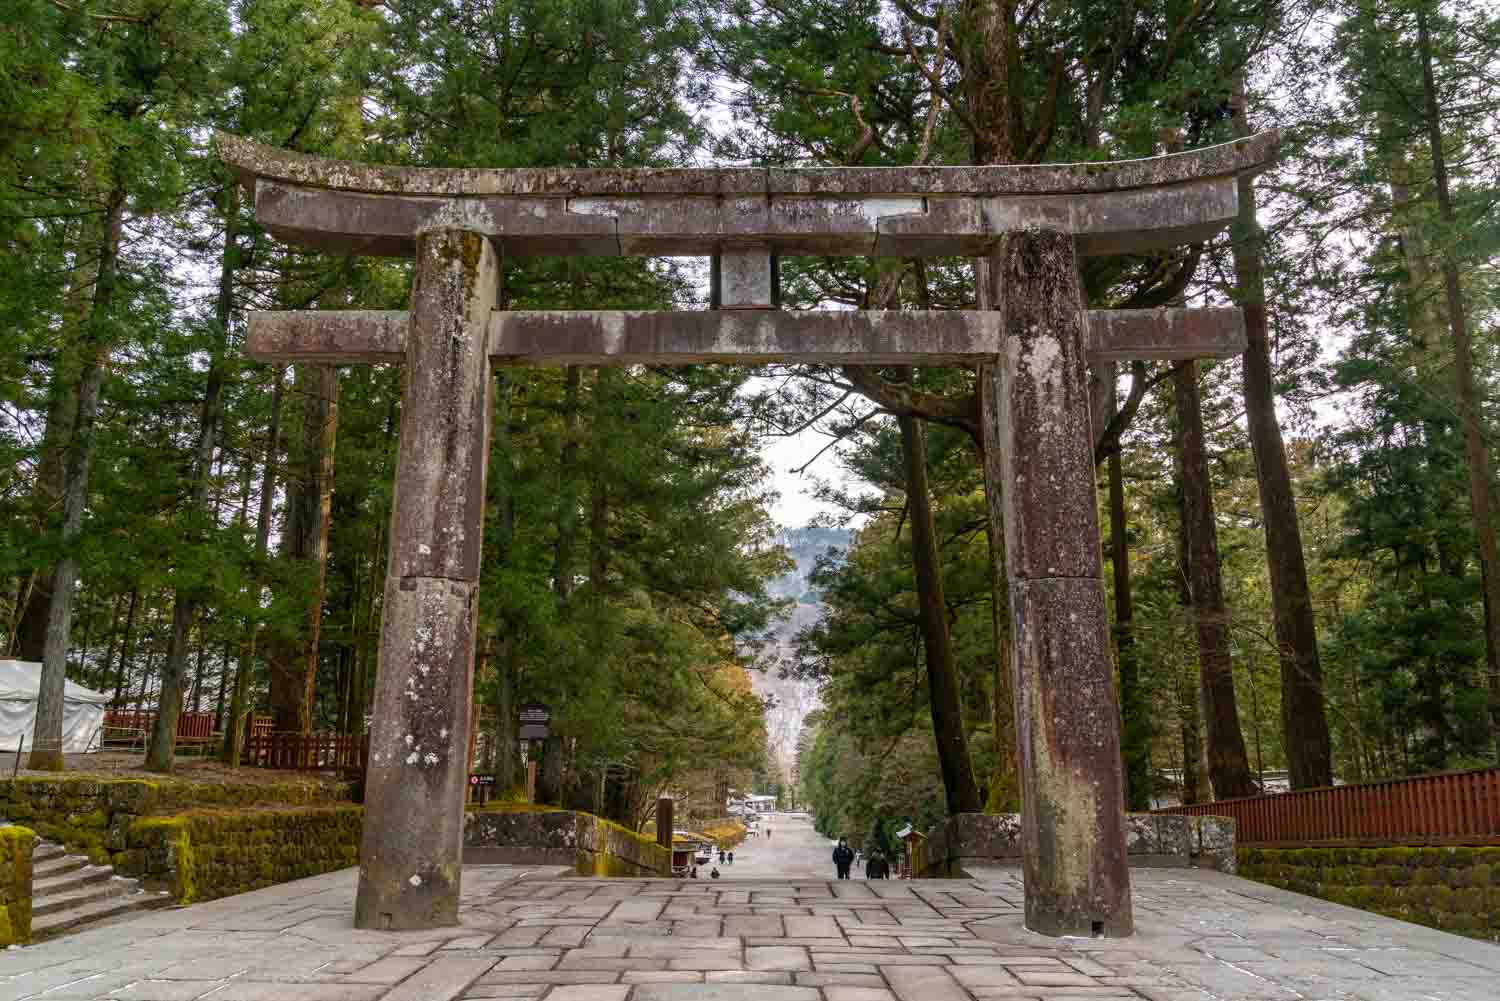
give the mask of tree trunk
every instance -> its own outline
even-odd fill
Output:
[[[201,706],[201,698],[206,658],[207,646],[200,632],[197,657],[195,667],[193,684],[190,690],[190,712],[199,713]]]
[[[119,637],[119,621],[125,596],[121,594],[116,596],[113,606],[109,636],[104,662],[91,687],[101,690],[108,686],[110,677],[115,663],[116,643]]]
[[[271,709],[276,730],[306,733],[312,730],[313,690],[315,685],[325,581],[338,401],[338,370],[330,365],[298,366],[296,380],[305,401],[299,478],[287,487],[285,555],[308,565],[313,584],[304,615],[304,624],[298,643],[278,645],[267,657],[271,673]]]
[[[567,603],[573,589],[574,566],[573,553],[578,521],[578,501],[575,482],[578,450],[581,371],[580,366],[568,366],[566,370],[565,396],[563,401],[564,431],[559,464],[559,502],[557,518],[553,573],[553,589],[560,602]]]
[[[1177,445],[1178,475],[1182,493],[1181,528],[1187,580],[1196,626],[1201,685],[1205,702],[1209,774],[1216,799],[1254,795],[1255,789],[1237,710],[1229,645],[1227,614],[1223,598],[1212,493],[1205,446],[1196,362],[1185,362],[1174,369],[1173,380],[1177,413]]]
[[[949,813],[981,813],[984,806],[972,771],[959,698],[958,683],[953,658],[929,489],[924,435],[915,417],[898,417],[906,469],[908,506],[911,525],[912,555],[917,582],[920,625],[923,638],[934,733]]]
[[[1239,179],[1239,213],[1233,250],[1238,298],[1245,318],[1247,348],[1243,357],[1243,387],[1247,424],[1256,466],[1281,679],[1281,721],[1292,789],[1332,785],[1332,757],[1315,620],[1291,479],[1275,406],[1263,274],[1262,233],[1257,222],[1253,180],[1247,176]],[[1239,135],[1249,135],[1242,81],[1236,96],[1235,121]]]
[[[496,665],[498,671],[494,746],[495,758],[493,766],[497,789],[504,793],[522,784],[519,756],[518,722],[516,716],[518,711],[515,697],[516,669],[512,639],[508,636],[500,640]]]
[[[1179,678],[1178,690],[1179,710],[1179,724],[1182,760],[1182,804],[1187,805],[1199,803],[1209,798],[1203,790],[1200,688],[1201,683],[1196,671],[1189,671]]]
[[[520,760],[516,695],[518,669],[513,625],[502,617],[497,625],[498,633],[494,662],[497,675],[496,682],[495,727],[492,750],[497,789],[503,794],[524,783]],[[490,502],[499,513],[497,547],[501,566],[510,566],[515,530],[515,475],[511,449],[511,406],[515,377],[510,371],[502,370],[495,375],[498,381],[494,401],[494,468],[489,479]]]
[[[1126,805],[1130,811],[1145,811],[1151,809],[1151,746],[1153,731],[1148,693],[1142,689],[1139,677],[1139,664],[1133,629],[1133,606],[1129,548],[1120,447],[1117,441],[1107,460],[1110,531],[1109,548],[1112,572],[1115,612],[1113,625],[1119,678],[1122,724],[1121,739],[1126,787]],[[1112,379],[1109,391],[1109,410],[1112,414],[1118,406],[1116,389]]]
[[[124,708],[123,698],[126,693],[129,663],[133,654],[132,639],[132,632],[138,600],[138,588],[132,588],[128,606],[113,694],[110,704],[113,708]]]
[[[560,805],[562,801],[563,789],[563,739],[557,735],[545,739],[543,755],[538,770],[536,789],[536,802],[545,804]]]
[[[1492,739],[1500,756],[1500,556],[1497,545],[1491,489],[1492,473],[1481,425],[1479,394],[1475,384],[1472,341],[1455,257],[1450,247],[1442,254],[1442,270],[1449,325],[1453,347],[1455,379],[1464,434],[1465,452],[1472,513],[1478,544],[1484,600],[1487,677],[1490,696]],[[1456,222],[1449,187],[1439,106],[1433,72],[1433,62],[1426,7],[1417,7],[1418,39],[1422,69],[1426,124],[1440,216],[1444,224],[1451,229]]]
[[[238,266],[235,223],[238,213],[239,186],[231,184],[225,194],[226,229],[215,317],[215,328],[202,406],[192,476],[190,508],[194,512],[207,510],[227,366],[228,333],[232,313],[234,272]],[[172,769],[177,729],[177,718],[181,709],[187,664],[187,646],[198,598],[195,587],[179,582],[175,588],[171,638],[163,671],[160,708],[147,751],[145,768],[158,772],[168,772]],[[201,684],[201,650],[198,680]]]
[[[230,665],[232,657],[232,642],[226,639],[222,649],[217,673],[216,692],[214,715],[214,728],[216,732],[223,733],[226,727],[225,717],[226,697],[230,675]]]
[[[70,364],[54,364],[49,385],[46,422],[38,454],[33,501],[38,532],[46,532],[51,528],[64,502],[68,462],[68,450],[78,412],[79,383]],[[15,643],[20,659],[33,662],[43,661],[51,603],[53,567],[38,567],[19,610]],[[88,262],[88,254],[80,254],[77,268],[69,282],[69,299],[81,305],[65,312],[64,320],[70,327],[85,328],[89,322],[88,307],[82,305],[91,301],[85,291],[92,283],[96,291],[104,258]]]
[[[86,679],[89,677],[88,659],[92,641],[93,623],[93,615],[88,603],[89,592],[85,589],[81,589],[80,605],[83,622],[83,635],[79,650],[78,660],[75,669],[78,675]]]
[[[118,187],[110,192],[99,250],[99,262],[88,326],[80,347],[82,363],[63,500],[62,555],[53,569],[36,718],[28,767],[40,770],[63,770],[62,741],[67,652],[70,639],[73,600],[80,564],[78,544],[88,503],[88,482],[96,445],[95,425],[108,355],[126,196]]]
[[[267,432],[267,447],[259,493],[255,548],[257,570],[263,565],[268,548],[280,443],[280,429],[284,390],[285,369],[278,367],[274,378]],[[245,738],[249,682],[255,656],[258,631],[254,621],[247,623],[247,633],[236,665],[228,718],[220,757],[232,767],[237,767],[242,757]]]

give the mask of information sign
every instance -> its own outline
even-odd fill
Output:
[[[521,706],[519,712],[519,738],[525,740],[545,740],[549,735],[550,709],[546,705],[538,703],[529,703]]]

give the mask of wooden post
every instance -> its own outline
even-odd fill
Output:
[[[989,305],[1001,311],[1003,347],[999,365],[985,367],[982,380],[986,490],[991,517],[1003,521],[1011,611],[1017,735],[1021,771],[1026,928],[1048,935],[1130,935],[1133,925],[1124,835],[1119,713],[1114,692],[1095,491],[1084,309],[1073,238],[1065,233],[1029,231],[1008,235],[985,264]]]
[[[669,852],[672,850],[674,822],[674,800],[670,797],[659,797],[656,806],[656,837],[657,843]]]
[[[368,776],[355,926],[366,929],[422,929],[457,925],[475,636],[490,408],[487,324],[499,290],[498,257],[485,236],[451,228],[418,234],[409,336],[406,340],[405,381]]]

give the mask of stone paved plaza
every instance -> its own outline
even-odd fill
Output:
[[[1500,946],[1464,939],[1210,872],[1189,870],[1135,870],[1136,936],[1125,940],[1049,939],[1025,931],[1020,920],[1021,890],[1017,868],[982,869],[963,880],[840,882],[802,872],[826,869],[827,844],[800,821],[778,818],[773,842],[751,842],[738,851],[734,878],[689,881],[583,879],[560,871],[472,865],[464,873],[463,927],[440,932],[362,932],[351,927],[355,872],[346,871],[134,920],[0,955],[0,998],[262,1001],[437,1001],[502,998],[548,1001],[995,1001],[1348,999],[1352,1001],[1492,1001],[1500,996]]]

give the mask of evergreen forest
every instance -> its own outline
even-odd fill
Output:
[[[1220,362],[1137,362],[1095,370],[1097,486],[1130,809],[1495,764],[1500,750],[1500,573],[1493,452],[1500,411],[1500,10],[1486,0],[756,0],[6,0],[0,27],[0,656],[43,663],[42,705],[27,768],[65,768],[48,713],[61,713],[62,677],[109,694],[116,708],[212,714],[226,761],[238,761],[248,718],[284,732],[362,734],[375,678],[402,379],[399,366],[270,365],[244,356],[250,310],[405,309],[411,262],[303,251],[268,236],[214,148],[218,130],[305,154],[393,165],[486,167],[947,166],[1122,160],[1172,153],[1281,129],[1280,162],[1241,189],[1239,221],[1214,241],[1155,255],[1086,258],[1082,278],[1091,306],[1242,306],[1246,353]],[[510,791],[522,782],[515,713],[530,701],[553,708],[540,792],[638,827],[661,789],[688,790],[709,816],[731,791],[785,789],[832,834],[1018,807],[1007,593],[993,566],[1003,532],[986,507],[976,372],[961,368],[640,366],[497,371],[476,669],[475,766]],[[502,309],[705,309],[703,259],[573,258],[506,260]],[[974,309],[981,299],[972,260],[793,257],[779,264],[785,308]],[[771,510],[786,471],[767,464],[765,445],[797,434],[818,436],[819,527],[838,540],[811,576],[824,615],[781,648],[766,639],[794,605],[770,586],[792,563]],[[821,696],[792,757],[768,748],[757,670],[814,683]],[[164,724],[142,754],[147,769],[170,771],[180,749]]]

